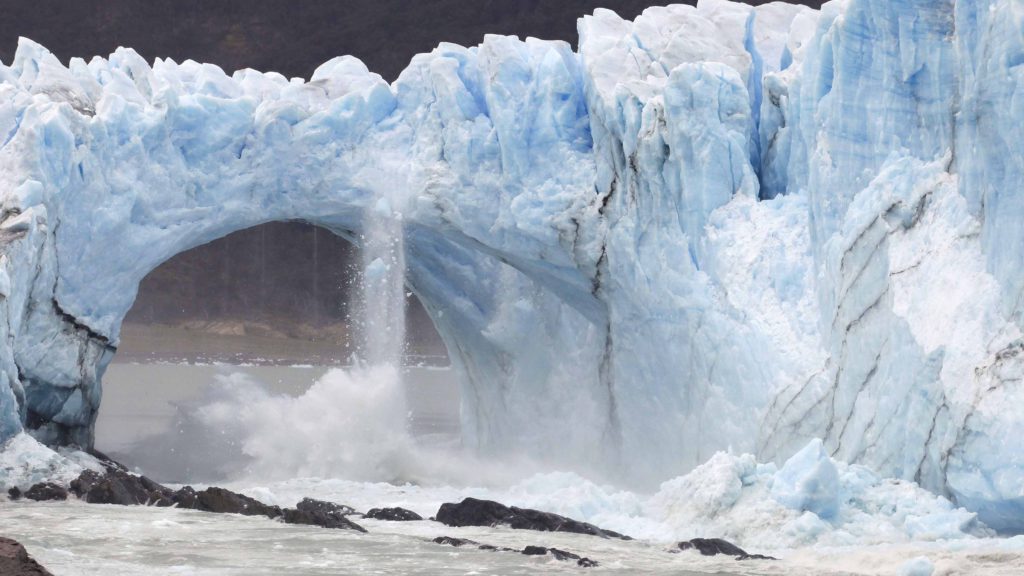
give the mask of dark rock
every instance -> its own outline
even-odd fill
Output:
[[[16,501],[22,498],[22,493],[19,488],[15,486],[9,489],[8,492],[9,499],[12,501]]]
[[[580,567],[595,567],[599,565],[597,562],[570,552],[554,548],[549,548],[538,546],[528,546],[520,552],[525,555],[544,555],[551,554],[556,560],[563,561],[575,561]]]
[[[716,538],[710,539],[696,538],[688,541],[679,542],[677,545],[679,550],[689,550],[694,549],[700,552],[700,554],[707,556],[723,555],[743,557],[748,556],[747,552],[735,545],[725,540]]]
[[[173,493],[171,497],[172,502],[180,508],[189,509],[196,509],[198,499],[195,490],[190,486],[186,486]]]
[[[472,540],[445,536],[441,536],[433,539],[434,543],[459,547],[466,545],[478,545],[478,543]],[[494,547],[490,547],[486,549],[494,549]]]
[[[521,553],[520,550],[507,547],[499,547],[492,545],[485,544],[477,546],[481,550],[490,551],[513,552],[517,553]]]
[[[77,478],[71,482],[70,488],[72,493],[89,503],[123,505],[147,505],[152,504],[166,506],[170,506],[173,491],[143,476],[135,475],[119,467],[110,466],[104,475],[90,470],[85,471]]]
[[[540,546],[528,546],[521,550],[484,544],[482,545],[472,540],[444,536],[433,538],[433,542],[456,547],[467,546],[476,546],[479,550],[491,551],[514,552],[530,556],[537,556],[550,554],[556,559],[562,561],[575,561],[579,567],[593,567],[598,566],[597,562],[570,552],[554,548],[548,548]]]
[[[373,519],[391,521],[419,521],[424,519],[420,515],[412,511],[403,508],[395,507],[390,508],[373,508],[366,513],[364,517]]]
[[[575,560],[577,561],[582,559],[582,557],[576,554],[566,551],[554,548],[548,548],[548,552],[554,557],[558,560],[562,561],[569,560]]]
[[[228,513],[275,518],[282,516],[282,510],[276,506],[269,506],[247,496],[214,486],[198,492],[189,485],[175,492],[143,476],[132,474],[114,461],[104,462],[107,471],[103,474],[87,470],[71,483],[71,490],[75,495],[89,503],[125,505],[152,505],[164,507],[175,506],[181,508],[216,513]]]
[[[443,503],[435,517],[437,521],[450,526],[506,526],[518,529],[586,534],[630,540],[630,537],[608,530],[604,530],[593,525],[551,513],[506,506],[497,502],[466,497],[461,503]]]
[[[758,554],[746,554],[738,557],[737,558],[738,561],[754,560],[770,560],[774,561],[778,559],[774,557]]]
[[[217,487],[211,487],[198,492],[188,485],[175,492],[143,476],[130,473],[122,466],[111,460],[104,461],[106,472],[102,474],[88,470],[71,482],[71,490],[75,495],[89,503],[128,505],[152,505],[164,507],[175,506],[181,508],[216,513],[228,513],[275,518],[281,517],[283,513],[280,507],[267,505],[247,496]],[[315,510],[326,505],[333,514],[339,511],[346,513],[353,512],[351,508],[306,499],[298,507],[309,506],[314,512],[313,516],[304,517],[309,522],[295,522],[323,525],[318,523]]]
[[[344,529],[353,530],[366,533],[367,530],[344,516],[315,514],[309,512],[292,509],[284,509],[282,518],[285,523],[292,524],[313,525],[333,529]]]
[[[297,510],[318,514],[334,514],[344,516],[352,515],[357,513],[354,508],[349,506],[335,503],[312,499],[307,497],[295,505]]]
[[[249,516],[265,516],[271,518],[277,518],[282,516],[282,510],[276,506],[269,506],[250,497],[218,487],[211,487],[199,492],[194,492],[189,486],[174,494],[173,498],[179,507],[215,513],[231,513]]]
[[[52,576],[52,574],[32,559],[22,545],[11,539],[0,537],[0,573],[4,576]]]
[[[67,499],[68,495],[68,490],[62,486],[54,483],[45,482],[35,484],[24,493],[24,497],[36,501],[62,501]]]
[[[296,509],[284,509],[283,514],[283,522],[290,524],[314,525],[326,528],[354,530],[365,533],[366,529],[347,518],[347,514],[351,514],[355,511],[350,507],[333,503],[306,498],[297,504]]]

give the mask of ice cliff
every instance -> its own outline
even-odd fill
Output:
[[[24,39],[11,65],[0,65],[0,327],[0,441],[25,429],[46,443],[90,445],[104,368],[116,352],[121,323],[145,274],[179,252],[246,227],[277,220],[307,220],[359,243],[367,210],[402,220],[409,285],[426,304],[462,378],[465,440],[485,453],[521,452],[648,483],[688,471],[727,447],[780,462],[817,437],[830,457],[920,484],[974,511],[997,530],[1024,531],[1024,387],[1021,383],[1024,315],[1024,192],[1024,6],[1017,0],[835,0],[819,11],[778,3],[758,7],[702,0],[697,5],[651,8],[631,23],[606,10],[581,19],[579,53],[563,43],[489,36],[475,49],[445,44],[415,60],[391,86],[350,56],[326,62],[308,82],[245,69],[229,76],[213,65],[158,60],[151,65],[129,49],[64,66],[41,46]]]

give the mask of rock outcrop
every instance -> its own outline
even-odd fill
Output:
[[[352,530],[365,533],[366,529],[346,517],[355,512],[351,507],[309,498],[305,498],[297,504],[295,509],[284,509],[282,521],[289,524],[299,524],[320,526],[324,528]]]
[[[707,556],[726,555],[735,557],[739,560],[776,560],[776,558],[759,554],[750,554],[734,544],[723,539],[715,538],[708,539],[702,538],[695,538],[688,541],[682,541],[677,543],[678,550],[671,550],[674,552],[690,550],[696,550],[702,555]]]
[[[133,474],[117,466],[109,466],[103,474],[88,469],[70,483],[70,491],[79,498],[89,503],[123,505],[147,505],[170,506],[178,502],[174,501],[175,492],[143,476]]]
[[[364,528],[347,518],[356,511],[349,506],[306,498],[299,502],[294,509],[283,509],[278,506],[269,505],[242,494],[218,487],[211,487],[197,491],[189,485],[174,491],[143,476],[133,474],[111,461],[103,474],[88,469],[70,484],[70,492],[89,503],[124,505],[150,505],[166,507],[170,506],[212,513],[227,513],[280,519],[286,523],[312,525],[326,528],[343,529],[366,532]],[[54,485],[44,487],[35,485],[26,495],[35,491],[40,495],[58,494],[62,487]]]
[[[469,539],[465,539],[447,536],[439,536],[432,540],[434,543],[456,547],[469,546],[478,546],[481,545],[477,542]]]
[[[398,507],[387,507],[385,508],[374,508],[369,510],[363,517],[367,518],[390,521],[418,521],[423,520],[422,516],[413,511]]]
[[[244,495],[217,487],[211,487],[199,492],[194,492],[190,487],[186,487],[175,494],[178,505],[180,507],[215,513],[230,513],[251,516],[265,516],[272,519],[282,516],[282,508],[275,506],[270,506]]]
[[[513,552],[529,556],[541,556],[550,554],[555,559],[561,561],[574,561],[579,567],[594,567],[599,566],[598,562],[564,550],[533,545],[527,546],[521,550],[478,543],[472,540],[446,536],[442,536],[432,539],[434,543],[456,547],[471,546],[486,551]]]
[[[531,556],[538,555],[544,555],[551,554],[556,560],[563,561],[575,561],[578,566],[583,567],[595,567],[599,565],[596,561],[580,556],[576,554],[555,548],[547,548],[539,546],[528,546],[522,550],[522,554]]]
[[[62,486],[49,482],[36,483],[24,493],[24,497],[31,500],[40,501],[62,501],[67,499],[68,495],[68,490]]]
[[[52,576],[52,574],[44,568],[30,556],[22,545],[11,539],[0,537],[0,575],[7,576]]]
[[[585,534],[630,540],[630,537],[586,523],[555,514],[529,509],[506,506],[498,502],[473,498],[465,498],[461,503],[443,503],[435,517],[438,522],[454,527],[469,526],[505,526],[515,529]]]

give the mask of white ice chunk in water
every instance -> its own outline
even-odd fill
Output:
[[[815,439],[802,450],[788,460],[775,476],[771,491],[772,496],[775,500],[791,509],[811,512],[824,519],[832,519],[838,514],[840,501],[838,472],[833,462],[826,452],[820,439]]]

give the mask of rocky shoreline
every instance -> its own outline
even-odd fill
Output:
[[[218,487],[210,487],[198,491],[188,485],[175,491],[146,477],[132,473],[116,462],[98,453],[104,472],[86,470],[66,486],[50,482],[37,483],[23,492],[16,487],[8,490],[9,500],[62,501],[74,497],[86,503],[131,506],[175,507],[210,513],[262,516],[280,522],[367,533],[367,529],[351,519],[359,517],[383,521],[425,521],[420,515],[412,511],[395,507],[373,508],[363,514],[346,505],[304,497],[293,509],[269,505],[248,496]],[[549,512],[509,506],[494,501],[466,498],[457,503],[444,503],[430,520],[451,527],[503,527],[517,530],[572,533],[631,541],[632,537]],[[535,545],[519,549],[482,544],[472,540],[442,535],[429,540],[437,544],[458,547],[468,546],[495,552],[509,552],[532,556],[549,556],[557,560],[571,562],[582,568],[598,566],[598,562],[566,550]],[[31,558],[17,542],[0,538],[0,574],[16,576],[50,574]],[[697,539],[677,543],[668,552],[676,553],[686,550],[694,550],[705,556],[723,555],[742,560],[776,560],[770,557],[749,553],[724,539]]]

